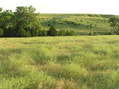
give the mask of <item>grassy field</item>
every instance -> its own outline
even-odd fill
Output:
[[[1,38],[0,41],[0,89],[119,89],[119,36],[74,36],[70,37],[45,37],[23,38]]]
[[[102,15],[96,14],[98,15],[88,14],[40,14],[39,16],[42,28],[42,29],[46,29],[47,31],[48,27],[48,24],[52,24],[56,29],[61,30],[71,30],[75,31],[80,35],[84,34],[85,35],[89,34],[90,30],[90,28],[88,27],[91,23],[93,26],[93,28],[92,28],[94,32],[96,32],[98,34],[105,34],[110,32],[111,28],[108,19],[109,21],[110,16],[111,17],[113,16],[106,15]]]

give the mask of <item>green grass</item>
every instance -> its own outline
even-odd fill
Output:
[[[111,28],[109,22],[110,21],[108,21],[111,16],[105,15],[99,15],[83,14],[40,14],[39,16],[41,25],[42,27],[42,29],[46,29],[47,31],[48,27],[48,24],[53,24],[56,29],[61,30],[72,30],[78,32],[76,33],[80,35],[83,34],[89,34],[90,30],[88,26],[91,24],[93,25],[93,28],[92,28],[94,32],[96,32],[98,34],[107,34],[105,33],[109,34],[111,31],[110,32]]]
[[[112,35],[114,36],[83,36],[61,37],[44,37],[22,38],[1,38],[0,41],[0,89],[119,89],[119,45],[118,47],[119,41],[119,36],[118,36]]]

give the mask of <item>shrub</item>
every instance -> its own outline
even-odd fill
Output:
[[[57,35],[62,36],[71,36],[76,35],[75,31],[71,30],[59,30],[58,32],[57,30]]]
[[[50,26],[50,27],[47,33],[48,36],[57,36],[57,30],[53,27],[55,26]]]
[[[72,36],[77,34],[72,30],[66,30],[65,33],[66,36]]]

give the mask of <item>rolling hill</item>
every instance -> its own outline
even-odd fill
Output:
[[[112,15],[100,15],[96,14],[98,15],[88,14],[40,14],[39,16],[41,25],[42,27],[42,29],[46,29],[47,30],[49,25],[53,25],[56,29],[61,30],[72,30],[77,32],[77,34],[83,34],[81,35],[85,34],[83,35],[89,34],[89,33],[91,29],[90,30],[90,25],[92,25],[92,30],[97,34],[109,34],[111,33],[111,29],[110,25],[108,21],[111,16],[112,18]]]

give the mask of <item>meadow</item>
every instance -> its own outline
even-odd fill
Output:
[[[109,18],[110,18],[114,15],[108,15],[92,14],[39,14],[39,17],[41,25],[43,30],[45,29],[46,30],[48,29],[49,25],[53,25],[57,30],[72,30],[76,32],[78,36],[79,35],[89,35],[90,31],[91,30],[89,26],[92,25],[92,31],[95,32],[95,35],[107,35],[105,34],[110,35],[111,33],[111,27],[109,22]]]
[[[16,38],[1,38],[0,41],[0,89],[119,89],[119,36],[114,35],[112,36],[78,36],[52,37],[48,37]]]

